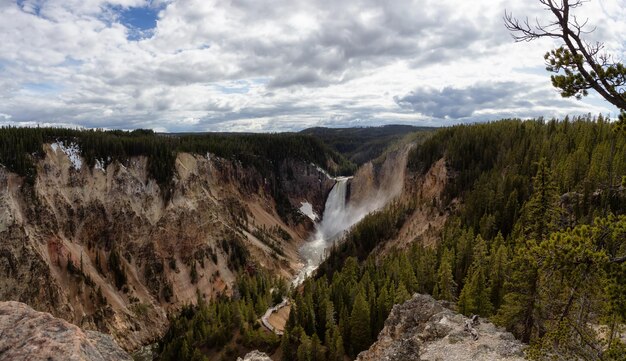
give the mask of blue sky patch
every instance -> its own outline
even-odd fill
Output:
[[[16,2],[20,9],[25,12],[39,16],[40,14],[41,6],[40,1],[34,0],[17,0]]]
[[[128,39],[135,41],[151,37],[152,36],[157,25],[158,16],[160,11],[165,8],[166,4],[154,5],[151,2],[141,7],[128,7],[126,8],[118,6],[112,7],[112,11],[116,13],[118,21],[128,29]]]

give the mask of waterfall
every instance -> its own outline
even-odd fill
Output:
[[[347,228],[345,224],[347,215],[346,208],[346,198],[348,178],[339,178],[329,195],[326,202],[322,220],[316,227],[316,233],[315,238],[319,239],[330,240],[336,236]]]
[[[302,257],[307,263],[295,278],[292,283],[295,285],[302,283],[307,276],[316,269],[321,262],[325,250],[332,245],[333,241],[337,238],[348,228],[359,220],[352,220],[346,203],[347,187],[349,178],[343,177],[339,177],[328,196],[325,207],[322,219],[316,226],[316,230],[311,240],[300,248],[300,253]]]

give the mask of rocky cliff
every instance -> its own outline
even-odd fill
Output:
[[[48,144],[44,146],[45,155],[37,164],[37,177],[34,186],[25,184],[23,179],[0,166],[0,253],[0,300],[12,300],[24,302],[38,310],[50,312],[83,328],[110,333],[125,350],[132,350],[161,336],[167,326],[167,313],[183,304],[196,301],[198,295],[208,298],[220,293],[228,293],[238,270],[257,264],[289,277],[298,266],[297,249],[313,224],[304,216],[298,216],[296,209],[305,200],[318,212],[323,212],[324,201],[334,182],[314,165],[291,159],[278,166],[278,173],[272,180],[252,168],[210,155],[178,154],[171,195],[167,201],[157,183],[148,176],[148,160],[144,157],[133,157],[122,163],[114,162],[105,167],[98,163],[91,169],[75,154],[68,153],[58,146]],[[283,190],[279,194],[272,187]]]
[[[359,168],[350,182],[349,200],[352,207],[359,208],[371,208],[370,211],[382,207],[392,199],[400,195],[404,188],[406,180],[407,159],[408,153],[413,145],[408,144],[396,150],[392,151],[378,159],[373,161],[369,161]]]
[[[269,357],[264,353],[257,351],[253,351],[249,353],[242,359],[241,357],[236,360],[238,361],[272,361],[270,357]]]
[[[18,361],[56,360],[79,361],[118,361],[133,360],[130,356],[117,345],[110,336],[94,331],[85,331],[63,320],[54,317],[48,313],[38,312],[22,303],[16,302],[0,302],[0,359]]]
[[[440,302],[427,295],[416,294],[408,301],[403,304],[394,306],[377,340],[368,350],[361,353],[357,356],[357,361],[391,361],[424,360],[487,361],[505,360],[510,361],[520,361],[524,359],[524,345],[507,332],[482,319],[476,317],[471,319],[452,311]]]

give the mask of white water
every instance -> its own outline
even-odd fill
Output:
[[[373,191],[367,199],[363,200],[358,204],[347,204],[346,197],[348,181],[351,177],[340,177],[335,179],[336,183],[332,189],[326,201],[322,220],[316,224],[316,231],[309,241],[300,248],[300,254],[306,263],[291,283],[295,286],[301,284],[319,265],[322,261],[326,250],[333,245],[334,242],[339,240],[348,229],[357,223],[368,214],[381,208],[386,204],[401,191],[401,185],[393,189],[380,189]]]
[[[311,240],[301,247],[299,251],[306,264],[291,282],[294,287],[300,285],[319,265],[322,261],[326,250],[336,241],[351,227],[362,219],[367,214],[383,207],[396,193],[390,192],[380,189],[369,197],[366,201],[358,205],[347,204],[346,198],[348,181],[351,177],[335,178],[336,182],[326,201],[322,220],[316,224],[316,231]],[[269,321],[271,314],[288,305],[289,301],[285,298],[282,303],[277,306],[268,309],[262,318],[262,322],[269,330],[278,334],[282,334],[273,327]]]
[[[336,184],[332,189],[326,201],[322,220],[316,226],[316,230],[310,241],[300,248],[300,255],[306,261],[306,265],[302,268],[292,282],[296,286],[303,282],[319,265],[322,262],[326,249],[332,246],[334,242],[340,238],[346,230],[363,218],[368,212],[363,213],[363,210],[350,207],[346,204],[347,187],[349,178],[341,177],[336,179]]]

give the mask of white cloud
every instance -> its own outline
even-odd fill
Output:
[[[546,17],[537,1],[493,0],[468,1],[454,0],[358,0],[346,1],[318,0],[175,0],[171,1],[123,0],[0,0],[0,117],[3,123],[35,124],[40,123],[115,128],[148,127],[175,131],[234,130],[241,131],[290,130],[313,126],[370,125],[399,122],[435,125],[453,122],[494,119],[505,116],[560,116],[567,113],[616,112],[607,104],[595,99],[581,101],[563,100],[551,86],[541,56],[555,44],[548,41],[514,44],[501,19],[505,8],[521,16]],[[625,56],[626,6],[619,0],[586,2],[584,12],[598,28],[591,38],[605,40],[609,51]],[[160,9],[152,37],[141,40],[129,40],[133,31],[119,22],[118,10],[151,5]],[[450,100],[472,94],[464,106],[450,105]],[[437,101],[430,107],[423,106],[417,96]]]

